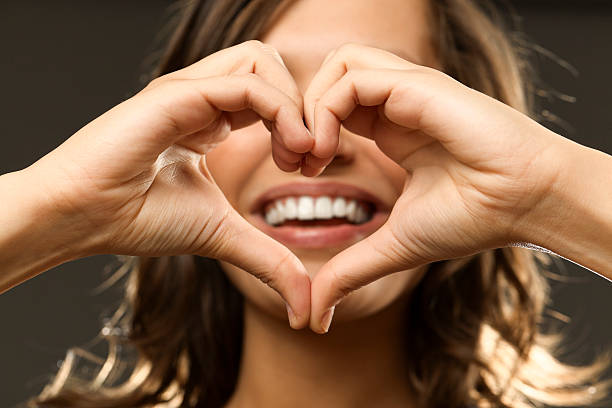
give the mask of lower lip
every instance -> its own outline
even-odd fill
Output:
[[[367,222],[359,225],[347,224],[328,226],[316,226],[306,227],[292,226],[274,227],[266,223],[263,217],[259,214],[251,214],[251,218],[252,224],[269,236],[289,247],[314,249],[319,248],[327,248],[335,246],[340,246],[351,245],[370,235],[384,224],[388,217],[388,213],[378,212]]]

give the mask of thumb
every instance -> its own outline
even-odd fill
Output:
[[[279,293],[287,305],[290,324],[293,329],[303,328],[308,325],[310,312],[310,278],[305,268],[299,259],[287,248],[275,240],[254,227],[231,207],[211,239],[215,242],[210,242],[206,247],[213,251],[208,250],[205,256],[212,257],[228,262],[250,273]]]
[[[311,309],[310,326],[313,331],[324,334],[328,330],[335,307],[343,298],[351,292],[386,275],[418,266],[417,256],[412,256],[411,253],[390,228],[389,220],[383,226],[365,239],[349,247],[335,256],[322,266],[312,282]]]

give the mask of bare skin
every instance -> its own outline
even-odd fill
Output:
[[[408,407],[415,406],[406,387],[407,379],[406,365],[402,363],[405,351],[403,344],[402,322],[408,297],[404,296],[379,313],[341,324],[323,336],[308,330],[295,331],[288,328],[285,322],[249,303],[245,309],[245,340],[237,389],[225,408],[256,407],[390,407]]]
[[[98,253],[141,255],[196,254],[220,259],[226,273],[245,297],[245,340],[238,388],[226,407],[412,406],[411,396],[406,393],[402,338],[402,312],[411,291],[431,262],[523,242],[537,244],[612,279],[612,257],[612,157],[561,137],[516,111],[437,72],[435,52],[428,47],[425,0],[372,2],[367,0],[334,1],[304,0],[277,17],[261,40],[235,46],[151,83],[140,93],[87,125],[54,151],[23,171],[0,176],[0,190],[4,205],[0,218],[0,290],[4,291],[60,263]],[[365,239],[315,251],[277,242],[257,229],[248,208],[265,188],[297,180],[315,183],[323,180],[361,185],[392,207],[385,225]],[[293,308],[292,328],[288,326],[284,300]],[[237,60],[245,62],[234,73],[229,68]],[[336,312],[323,317],[337,303]]]

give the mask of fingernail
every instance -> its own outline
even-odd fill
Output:
[[[292,328],[296,328],[295,327],[297,324],[297,318],[292,309],[287,302],[285,302],[288,315],[289,323]]]
[[[325,334],[326,333],[327,333],[329,329],[333,315],[335,307],[336,306],[333,306],[325,312],[322,318],[321,323],[322,328]]]

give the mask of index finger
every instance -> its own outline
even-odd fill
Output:
[[[165,75],[168,79],[196,79],[224,75],[253,73],[259,76],[265,81],[288,95],[298,107],[299,111],[303,111],[303,98],[294,79],[286,67],[282,58],[275,48],[258,40],[250,40],[218,51],[184,68]]]
[[[306,122],[309,128],[314,131],[315,108],[317,103],[326,92],[338,81],[351,70],[372,69],[410,69],[418,66],[390,52],[376,48],[358,44],[348,43],[329,53],[318,71],[313,78],[304,96],[304,114]],[[338,135],[319,136],[314,133],[315,143],[308,157],[313,158],[328,159],[327,164],[331,159],[337,148],[338,142]],[[320,160],[311,160],[311,161],[323,164]]]
[[[303,116],[303,98],[293,77],[286,67],[278,51],[272,46],[257,40],[250,40],[239,44],[220,50],[184,68],[160,77],[157,82],[179,79],[199,79],[215,77],[254,74],[259,77],[265,82],[288,96],[295,106],[289,109],[296,110]],[[272,155],[279,168],[285,171],[293,171],[299,168],[304,152],[308,151],[313,145],[313,139],[304,125],[305,132],[298,131],[282,134],[265,118],[261,118],[271,134]],[[255,111],[250,115],[241,114],[237,116],[230,114],[230,118],[236,117],[249,122],[255,121],[258,115]]]

